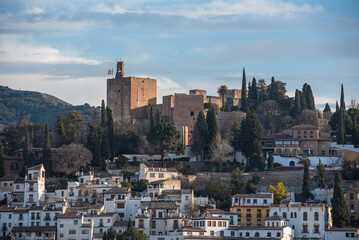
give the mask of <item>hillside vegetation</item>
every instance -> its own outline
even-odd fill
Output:
[[[65,115],[74,110],[81,112],[86,122],[91,122],[94,107],[92,107],[88,104],[74,106],[51,95],[37,92],[29,91],[14,90],[4,86],[0,86],[0,128],[12,124],[16,124],[19,118],[28,115],[31,117],[31,122],[45,125],[48,121],[50,128],[54,125],[57,116],[61,113]]]

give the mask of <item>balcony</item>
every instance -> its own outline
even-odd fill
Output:
[[[249,217],[250,219],[251,215],[252,214],[246,214],[247,219]]]

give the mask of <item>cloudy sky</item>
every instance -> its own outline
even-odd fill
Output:
[[[100,105],[101,99],[106,99],[107,68],[115,68],[117,60],[125,60],[125,76],[146,76],[158,79],[158,97],[176,92],[186,92],[193,88],[206,89],[210,95],[216,95],[216,88],[223,83],[230,88],[241,88],[242,67],[246,67],[247,81],[255,77],[270,82],[271,77],[287,83],[288,94],[293,95],[296,88],[300,89],[306,81],[312,86],[317,106],[321,107],[326,101],[333,105],[340,96],[340,84],[344,83],[346,102],[354,98],[359,100],[359,1],[355,0],[232,0],[170,0],[91,0],[83,1],[53,0],[49,1],[35,0],[0,0],[0,84],[16,89],[31,90],[49,93],[75,105],[87,103],[91,105]]]

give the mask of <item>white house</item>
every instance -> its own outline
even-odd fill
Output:
[[[358,239],[359,235],[359,229],[357,228],[351,228],[345,227],[343,228],[332,228],[325,230],[325,239],[328,240],[351,240]]]
[[[275,206],[270,206],[270,216],[280,216],[284,218],[289,220],[288,224],[294,231],[294,237],[298,237],[324,238],[324,232],[327,227],[331,226],[331,217],[330,208],[320,203],[314,204],[310,204],[294,203],[290,202],[287,204],[283,204]]]

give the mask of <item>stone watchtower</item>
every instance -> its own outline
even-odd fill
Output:
[[[132,123],[133,117],[133,112],[132,110],[141,108],[145,109],[146,106],[156,104],[156,93],[157,83],[156,79],[134,77],[132,76],[128,77],[124,77],[124,62],[120,60],[117,64],[117,69],[115,78],[107,79],[107,103],[108,107],[112,110],[113,119],[115,123]]]

